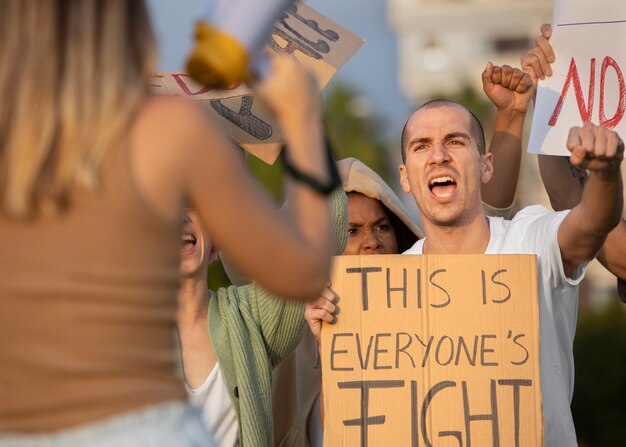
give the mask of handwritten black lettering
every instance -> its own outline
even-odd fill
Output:
[[[258,140],[266,140],[272,136],[273,131],[270,125],[256,116],[250,111],[253,103],[253,95],[246,95],[241,97],[241,103],[239,112],[236,112],[224,105],[221,100],[210,100],[211,107],[221,116]]]
[[[493,334],[482,334],[481,337],[481,344],[480,357],[482,366],[498,366],[498,362],[488,362],[485,358],[487,353],[492,353],[496,351],[486,347],[487,341],[488,340],[497,338],[497,336]]]
[[[429,278],[429,282],[434,286],[439,289],[446,295],[447,299],[444,303],[437,304],[431,303],[431,307],[438,308],[442,308],[447,306],[451,302],[451,298],[447,291],[440,285],[434,282],[434,277],[441,273],[444,273],[448,270],[444,269],[439,269],[437,270],[436,270],[432,273],[431,274]]]
[[[444,366],[448,365],[452,361],[454,354],[454,343],[449,336],[442,336],[437,344],[435,352],[435,359],[438,364]],[[449,355],[446,360],[445,356],[443,361],[440,354],[443,345],[445,341],[448,341],[449,349]]]
[[[521,348],[524,352],[524,356],[522,360],[518,361],[511,361],[511,364],[516,365],[521,365],[525,364],[528,360],[530,355],[528,351],[525,346],[518,342],[519,339],[524,337],[527,335],[523,334],[518,334],[512,339],[513,343]],[[507,339],[510,339],[512,336],[512,332],[510,329],[508,332]]]
[[[506,293],[503,298],[495,299],[491,299],[491,302],[498,304],[501,304],[506,302],[510,299],[511,295],[511,290],[508,285],[495,279],[502,273],[506,273],[508,271],[506,269],[502,269],[493,273],[491,277],[491,282],[496,285],[506,288]],[[487,293],[486,274],[484,270],[481,270],[482,288],[482,294],[483,304],[487,304]]]
[[[358,356],[361,367],[362,370],[368,369],[369,361],[371,350],[373,340],[375,336],[371,336],[370,335],[365,358],[363,360],[362,345],[359,332],[356,334],[357,352]]]
[[[355,335],[352,333],[337,333],[333,335],[331,344],[330,359],[330,366],[331,370],[336,371],[353,371],[354,368],[350,367],[339,367],[335,365],[335,356],[339,354],[344,354],[348,353],[348,350],[340,350],[336,349],[336,342],[339,337],[349,337]]]
[[[373,381],[361,381],[339,382],[337,384],[339,389],[358,389],[361,391],[360,395],[361,413],[359,418],[344,420],[343,423],[346,426],[361,426],[361,447],[367,447],[368,443],[368,427],[371,425],[380,425],[385,423],[385,415],[373,416],[369,416],[369,390],[373,388],[380,388],[384,389],[404,387],[404,380],[375,380]]]
[[[328,54],[330,51],[330,46],[327,40],[332,42],[339,41],[339,35],[334,31],[330,29],[322,30],[316,21],[311,19],[307,19],[300,15],[296,5],[293,5],[286,10],[278,20],[279,24],[274,26],[272,30],[272,36],[269,45],[273,50],[291,55],[296,51],[298,51],[307,56],[318,60],[323,59],[323,54]],[[316,33],[325,39],[311,40],[307,38],[287,21],[290,17],[294,18],[307,26],[307,28]],[[283,39],[288,43],[282,48],[274,38],[276,36]]]
[[[382,267],[366,267],[362,268],[347,268],[346,273],[361,273],[361,285],[362,307],[363,312],[368,310],[369,295],[368,297],[368,273],[382,272]]]
[[[416,334],[415,333],[416,340],[426,348],[423,359],[422,364],[422,369],[426,365],[430,351],[434,338],[435,337],[431,335],[428,340],[427,344],[422,341],[420,337]]]
[[[463,403],[465,424],[466,438],[466,446],[471,447],[471,423],[475,421],[491,421],[493,446],[495,447],[499,447],[500,443],[499,434],[498,413],[496,389],[496,380],[490,380],[490,393],[491,413],[481,414],[470,414],[468,393],[467,388],[467,382],[463,381],[462,382]]]
[[[380,334],[376,334],[375,346],[374,351],[374,360],[373,367],[375,370],[380,369],[390,369],[393,367],[390,365],[379,365],[378,361],[379,359],[379,354],[389,353],[387,349],[383,349],[379,347],[379,342],[381,338],[386,337],[391,337],[391,333],[384,333]]]
[[[514,424],[515,447],[519,447],[520,421],[519,407],[520,403],[520,386],[531,387],[532,385],[532,380],[514,379],[511,380],[507,379],[502,379],[497,381],[499,385],[507,386],[511,386],[513,389],[513,402]]]
[[[461,354],[462,349],[465,353],[465,357],[467,360],[469,365],[475,366],[477,354],[478,342],[478,336],[474,336],[473,350],[470,356],[469,349],[464,338],[460,335],[457,347],[457,352],[455,360],[455,365],[459,365]]]
[[[442,381],[434,385],[427,393],[425,397],[422,405],[421,418],[421,424],[422,436],[425,443],[426,447],[433,447],[429,437],[428,430],[428,426],[431,425],[427,423],[428,410],[436,394],[443,390],[447,388],[456,387],[456,382],[450,381]]]
[[[395,368],[400,368],[400,353],[405,354],[410,360],[412,367],[415,368],[415,363],[413,358],[410,354],[406,352],[406,349],[410,347],[412,343],[412,338],[410,334],[403,332],[399,332],[401,333],[396,333],[396,349],[395,364]],[[404,336],[407,342],[400,347],[401,343],[400,338]]]
[[[402,268],[403,277],[402,286],[398,287],[391,287],[391,282],[390,275],[391,269],[387,267],[386,271],[387,287],[387,306],[390,310],[392,308],[391,303],[391,292],[402,292],[403,304],[403,308],[407,308],[407,273],[406,269]]]

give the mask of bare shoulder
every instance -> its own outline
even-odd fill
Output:
[[[170,134],[174,135],[179,141],[182,136],[195,131],[201,131],[207,126],[212,127],[212,120],[208,119],[208,114],[203,110],[201,105],[179,97],[171,96],[158,96],[149,99],[141,110],[137,124],[140,128],[144,127],[151,133],[155,133],[160,135],[166,137]]]
[[[159,96],[150,99],[140,113],[136,128],[136,133],[139,138],[150,141],[150,146],[155,150],[173,152],[179,160],[186,152],[192,156],[199,156],[198,149],[205,155],[226,144],[227,139],[211,117],[203,104],[178,97],[170,96]]]
[[[199,134],[206,131],[207,127],[211,127],[210,121],[199,106],[182,98],[162,96],[148,99],[143,105],[130,131],[131,170],[140,192],[157,213],[168,219],[176,219],[181,211],[184,194],[184,179],[187,167],[192,162],[194,149],[197,145]]]
[[[233,156],[232,145],[226,136],[219,130],[202,105],[182,98],[162,96],[151,98],[143,105],[131,131],[132,168],[139,188],[150,203],[163,215],[170,218],[181,212],[182,199],[189,193],[190,180],[199,177],[217,177],[221,167],[228,165],[228,158]]]

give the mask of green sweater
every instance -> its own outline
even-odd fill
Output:
[[[296,348],[306,321],[304,317],[304,305],[300,302],[286,301],[270,294],[254,284],[239,287],[232,286],[212,292],[208,315],[209,334],[233,405],[238,416],[239,428],[239,444],[243,447],[270,447],[273,443],[273,422],[271,398],[271,371]],[[347,239],[347,201],[345,193],[340,188],[331,194],[331,206],[335,220],[337,254],[343,252]]]
[[[303,317],[304,305],[297,302],[289,302],[280,300],[254,285],[240,287],[232,286],[218,291],[211,301],[209,311],[209,332],[230,397],[238,416],[240,445],[244,447],[258,447],[271,446],[273,433],[271,394],[271,375],[273,368],[292,352],[299,342],[301,331],[307,322]]]

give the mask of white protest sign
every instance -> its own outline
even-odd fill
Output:
[[[153,91],[158,93],[185,96],[193,100],[205,102],[209,111],[227,134],[242,147],[268,164],[272,164],[278,156],[284,140],[277,123],[269,112],[255,102],[252,92],[246,85],[237,85],[228,90],[218,90],[202,87],[184,72],[163,72],[155,75],[152,84]],[[308,6],[298,2],[289,6],[274,25],[268,46],[270,51],[291,55],[310,69],[316,76],[320,89],[324,88],[336,72],[363,44],[363,39],[325,17]]]
[[[626,93],[623,70],[626,66],[626,2],[620,0],[554,0],[551,44],[555,52],[556,60],[552,65],[553,75],[539,82],[535,110],[529,142],[528,152],[553,155],[571,155],[566,147],[567,136],[570,128],[588,122],[603,125],[614,130],[622,136],[626,135],[626,122],[623,118],[626,108]]]

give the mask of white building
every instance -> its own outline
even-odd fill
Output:
[[[532,46],[542,23],[549,22],[551,15],[551,0],[388,0],[388,20],[398,38],[400,86],[408,96],[416,101],[420,101],[434,94],[456,94],[466,85],[475,85],[480,91],[481,85],[480,74],[488,61],[518,66],[522,52]]]

